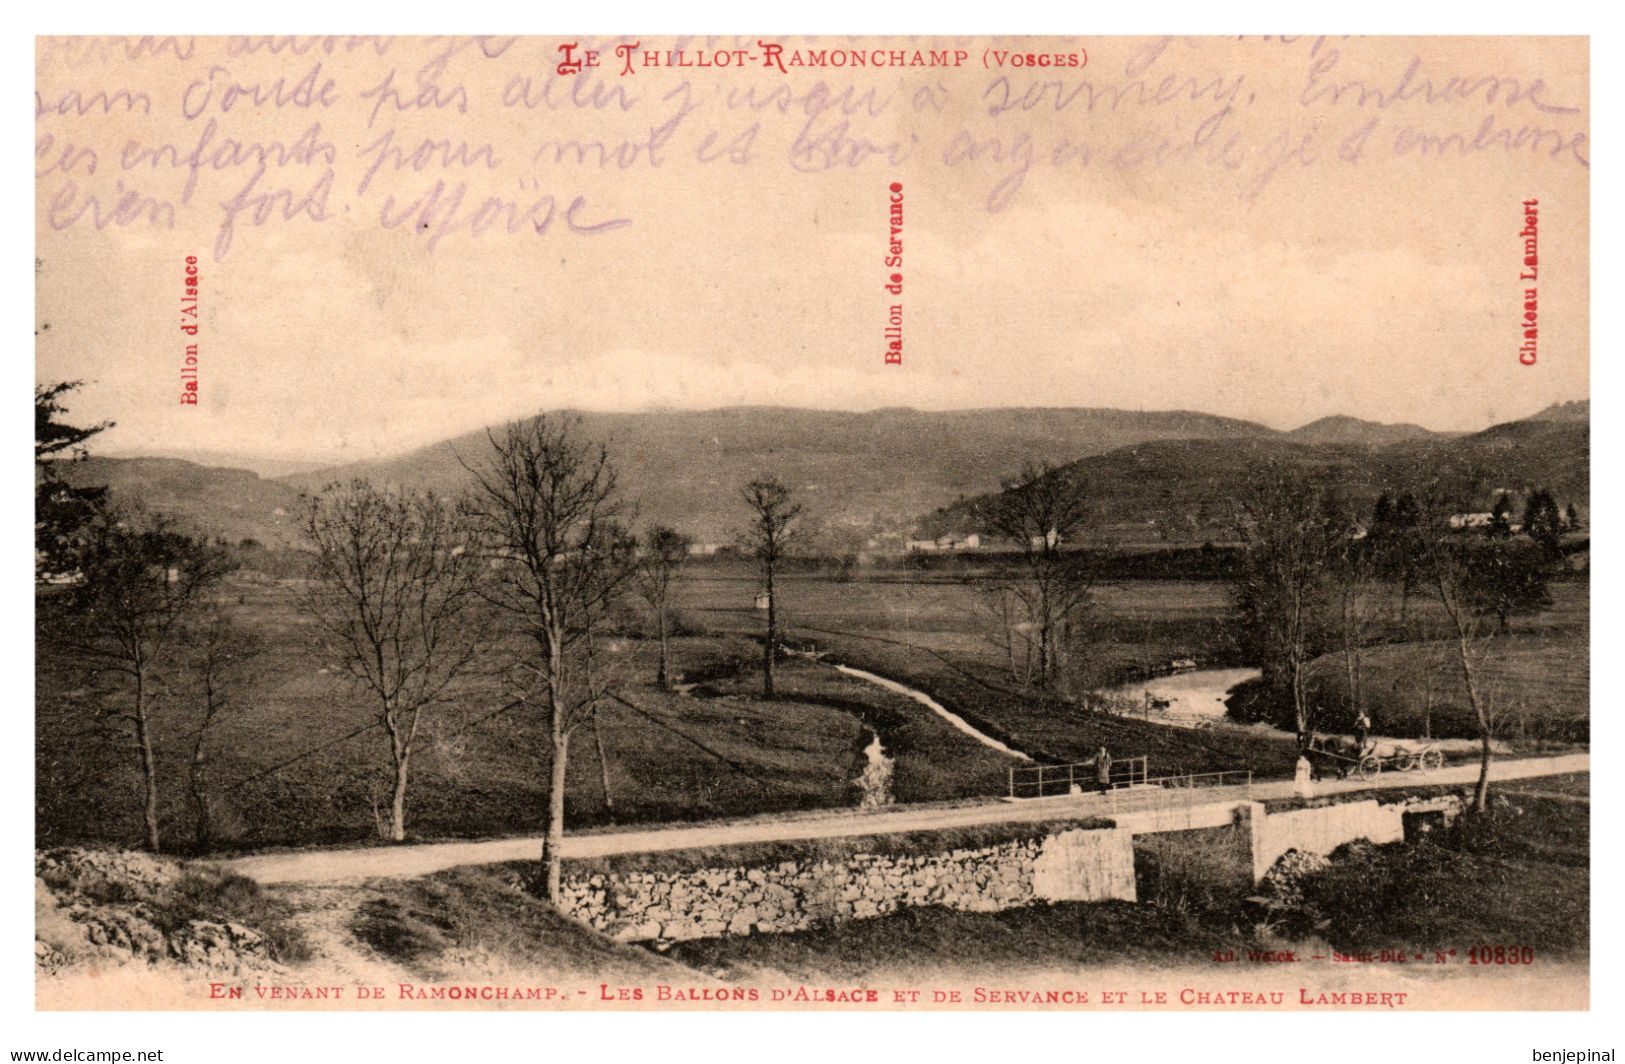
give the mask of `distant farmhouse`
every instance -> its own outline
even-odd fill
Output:
[[[979,533],[958,534],[951,533],[934,540],[922,539],[905,541],[905,551],[910,553],[927,552],[947,552],[979,549],[982,545],[982,539]]]
[[[1448,520],[1449,528],[1454,529],[1482,529],[1490,527],[1495,522],[1495,514],[1487,512],[1461,513],[1451,515]],[[1510,521],[1506,527],[1510,531],[1514,533],[1522,531],[1522,522]]]

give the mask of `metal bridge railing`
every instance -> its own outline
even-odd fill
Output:
[[[1218,788],[1242,788],[1244,797],[1251,797],[1252,771],[1246,770],[1178,774],[1155,777],[1148,776],[1147,756],[1112,761],[1108,785],[1101,787],[1094,761],[1068,764],[1013,767],[1009,768],[1008,793],[1011,798],[1049,797],[1079,792],[1106,792],[1113,809],[1150,808],[1174,804],[1192,804],[1204,800],[1205,793]]]
[[[1057,765],[1012,766],[1008,771],[1008,795],[1012,798],[1028,798],[1064,795],[1079,791],[1100,791],[1139,786],[1147,782],[1148,759],[1144,756],[1113,760],[1109,765],[1107,784],[1103,788],[1100,782],[1097,761],[1088,761]]]

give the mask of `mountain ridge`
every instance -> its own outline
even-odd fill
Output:
[[[1299,441],[1326,444],[1349,444],[1371,447],[1379,447],[1403,441],[1461,434],[1436,432],[1412,423],[1384,423],[1343,415],[1329,415],[1284,433],[1288,437]]]
[[[1202,527],[1261,456],[1340,472],[1359,492],[1405,463],[1429,462],[1465,480],[1525,479],[1580,498],[1589,463],[1567,461],[1562,453],[1586,448],[1587,432],[1570,403],[1558,405],[1565,418],[1527,418],[1464,436],[1345,418],[1322,419],[1286,433],[1252,422],[1193,411],[1127,411],[1108,408],[998,408],[952,411],[818,411],[778,406],[610,413],[586,411],[553,412],[581,418],[583,433],[606,442],[620,470],[624,495],[639,506],[638,521],[669,523],[702,542],[728,543],[744,515],[737,488],[756,474],[775,473],[801,497],[828,550],[899,544],[904,537],[965,524],[966,504],[990,497],[1029,460],[1064,466],[1085,463],[1120,523],[1151,523],[1159,536],[1202,537]],[[381,482],[455,493],[467,482],[459,457],[474,461],[487,445],[483,428],[387,458],[268,476],[168,457],[94,458],[73,468],[76,481],[103,482],[230,539],[252,538],[274,545],[296,544],[298,495],[357,475]],[[1376,443],[1396,427],[1403,438]]]

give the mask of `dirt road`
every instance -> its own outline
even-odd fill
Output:
[[[1138,800],[1166,801],[1166,792],[1141,795],[1131,791],[1015,801],[994,800],[965,806],[896,806],[877,811],[844,810],[790,819],[765,818],[710,824],[567,836],[563,849],[566,859],[749,843],[854,836],[1072,817],[1104,816],[1135,810]],[[225,867],[265,884],[354,882],[373,877],[410,878],[459,866],[539,858],[540,837],[265,854],[221,862]],[[1386,772],[1373,781],[1326,781],[1316,784],[1316,794],[1415,787],[1424,784],[1470,784],[1477,779],[1478,765],[1466,763],[1431,773]],[[1589,771],[1588,753],[1556,757],[1503,760],[1492,765],[1492,779],[1507,780]],[[1202,803],[1290,797],[1294,792],[1291,780],[1198,791]]]

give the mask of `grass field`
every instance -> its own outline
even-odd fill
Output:
[[[1567,775],[1542,777],[1508,782],[1502,785],[1502,790],[1517,793],[1532,793],[1542,795],[1564,795],[1574,798],[1589,798],[1591,793],[1589,773],[1576,773]]]
[[[871,728],[895,762],[893,794],[901,802],[996,794],[1008,759],[974,742],[908,700],[811,662],[783,662],[777,699],[761,700],[757,645],[739,636],[675,639],[674,668],[707,679],[691,696],[660,691],[653,684],[654,643],[630,636],[613,642],[626,703],[606,703],[597,727],[580,730],[572,741],[567,816],[574,827],[696,819],[855,805]],[[286,585],[240,578],[231,589],[236,622],[259,632],[267,646],[234,710],[213,735],[210,776],[220,848],[373,840],[388,804],[383,732],[372,727],[367,705],[322,656]],[[469,680],[426,728],[415,759],[407,807],[412,838],[471,837],[542,831],[549,746],[539,715],[508,709],[499,683],[488,677]],[[42,846],[96,841],[131,845],[140,838],[137,768],[130,740],[95,720],[97,694],[73,665],[41,657],[38,679],[37,824]],[[180,849],[190,840],[190,812],[181,783],[196,717],[173,704],[155,713],[166,836]]]
[[[684,635],[674,641],[675,671],[701,683],[688,695],[654,688],[654,643],[637,636],[635,623],[608,644],[628,704],[608,703],[598,723],[572,738],[567,816],[573,828],[856,805],[864,749],[874,731],[895,763],[893,796],[906,803],[999,794],[1009,759],[963,735],[906,698],[801,659],[782,663],[778,698],[762,700],[757,673],[761,616],[752,606],[756,580],[743,566],[694,566],[676,585]],[[921,689],[991,736],[1048,763],[1083,760],[1104,744],[1117,758],[1147,755],[1153,774],[1249,769],[1264,776],[1290,773],[1293,755],[1288,737],[1226,730],[1191,731],[1101,714],[1013,685],[974,589],[938,574],[868,573],[859,579],[794,575],[782,583],[786,634],[793,642]],[[385,743],[365,702],[318,649],[313,624],[298,611],[291,583],[249,570],[234,576],[225,600],[237,623],[260,634],[266,649],[212,740],[211,780],[219,848],[354,843],[377,838],[387,802]],[[540,715],[510,708],[495,674],[465,681],[421,737],[408,804],[408,832],[415,839],[535,833],[542,828],[548,745]],[[37,679],[36,822],[41,845],[93,842],[132,844],[139,839],[139,780],[130,740],[97,720],[98,694],[74,663],[55,661],[42,651]],[[1212,581],[1126,581],[1098,586],[1096,622],[1079,657],[1103,684],[1187,656],[1212,665],[1232,663],[1226,584]],[[1496,683],[1525,693],[1524,716],[1584,722],[1586,595],[1583,585],[1557,585],[1555,609],[1519,623]],[[181,783],[196,717],[173,702],[155,715],[166,836],[179,849],[189,840],[190,814]],[[1388,658],[1394,718],[1416,698],[1415,647],[1373,647],[1368,675],[1380,688]]]
[[[1513,617],[1509,632],[1497,634],[1486,621],[1482,638],[1473,641],[1472,657],[1482,696],[1490,709],[1495,738],[1528,749],[1589,742],[1590,658],[1589,583],[1581,578],[1551,583],[1552,605],[1536,615]],[[1373,625],[1371,644],[1360,651],[1361,686],[1375,732],[1382,735],[1443,738],[1477,738],[1478,727],[1461,675],[1457,646],[1439,609],[1423,597],[1411,598],[1405,627]],[[1345,656],[1338,650],[1313,659],[1308,670],[1308,691],[1317,730],[1348,733],[1353,727]],[[1240,688],[1230,702],[1232,715],[1244,720],[1268,720],[1289,728],[1293,709],[1284,695],[1273,702],[1259,684]],[[1397,594],[1381,604],[1392,621],[1399,607]]]
[[[1584,742],[1589,737],[1589,641],[1585,634],[1558,629],[1495,638],[1487,645],[1477,675],[1480,694],[1490,706],[1497,736],[1513,740],[1548,739]],[[1476,737],[1478,728],[1460,672],[1456,644],[1442,640],[1371,647],[1363,652],[1362,685],[1374,726],[1379,733],[1439,737]],[[1341,706],[1347,702],[1347,676],[1341,656],[1329,656],[1315,661],[1310,672],[1310,692],[1320,705]]]
[[[891,573],[844,581],[827,577],[793,576],[781,582],[779,599],[784,626],[813,638],[828,633],[874,636],[950,656],[969,665],[995,670],[1004,668],[1003,651],[991,637],[998,628],[974,584],[940,574]],[[1102,582],[1094,591],[1095,604],[1083,650],[1076,654],[1078,690],[1114,685],[1183,657],[1193,657],[1207,665],[1234,662],[1235,650],[1226,623],[1230,589],[1220,581],[1144,581]],[[751,606],[756,587],[755,577],[745,572],[730,573],[718,567],[684,580],[678,594],[678,606],[697,622],[717,631],[757,631],[762,621]]]
[[[787,636],[827,652],[831,659],[881,674],[924,691],[984,732],[1046,763],[1086,760],[1103,744],[1117,757],[1148,756],[1153,774],[1247,769],[1266,774],[1290,773],[1293,760],[1289,742],[1274,737],[1177,729],[1091,712],[1075,702],[1054,699],[1013,684],[999,650],[987,637],[991,624],[973,588],[961,583],[899,575],[891,579],[850,581],[795,579],[787,582],[782,595]],[[1093,673],[1104,685],[1187,656],[1213,664],[1233,660],[1226,623],[1230,590],[1220,582],[1135,581],[1101,585],[1096,591],[1098,618],[1087,649]],[[713,575],[685,583],[681,604],[687,615],[717,630],[752,632],[761,621],[749,604],[755,585],[748,577],[728,578]]]

